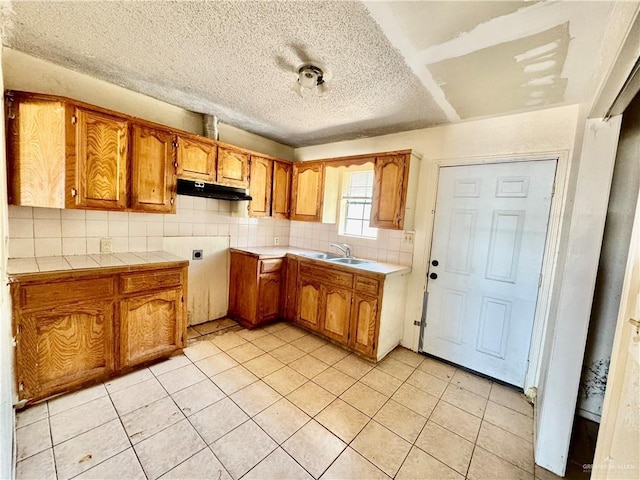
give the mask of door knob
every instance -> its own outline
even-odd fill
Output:
[[[431,262],[433,266],[437,266],[439,265],[439,261],[438,260],[434,260]]]
[[[429,279],[437,279],[438,275],[435,273],[430,273],[429,277],[431,278]]]

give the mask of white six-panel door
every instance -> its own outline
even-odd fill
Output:
[[[423,350],[428,353],[511,384],[522,387],[524,383],[537,298],[556,164],[555,160],[443,167],[440,171],[429,272],[426,323],[423,336]]]

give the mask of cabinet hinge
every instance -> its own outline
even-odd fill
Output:
[[[20,381],[22,382],[19,382],[18,389],[20,391],[24,391],[24,382]]]
[[[175,148],[179,147],[178,146],[178,142],[177,141],[173,141],[172,143],[172,147]]]
[[[15,109],[14,98],[8,95],[6,97],[7,103],[7,108],[6,106],[7,112],[7,118],[10,119],[15,119],[16,117]]]
[[[18,341],[17,337],[14,336],[12,339],[12,344],[14,348],[17,347]]]
[[[77,116],[75,115],[74,114],[71,118],[71,123],[75,125],[77,122]]]
[[[76,188],[72,188],[71,191],[71,195],[72,197],[76,197],[77,195],[77,190]]]

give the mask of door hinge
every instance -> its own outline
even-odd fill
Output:
[[[413,322],[414,326],[419,326],[421,325],[421,321],[417,320],[416,320]]]
[[[541,273],[539,276],[538,288],[540,287],[542,283],[543,276]]]
[[[555,195],[556,187],[555,182],[552,186],[551,198],[552,197]]]
[[[71,123],[75,125],[77,122],[77,116],[75,115],[74,114],[71,118]]]

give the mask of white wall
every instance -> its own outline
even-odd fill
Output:
[[[11,323],[11,309],[9,291],[6,280],[7,252],[7,206],[5,150],[5,140],[4,135],[0,135],[0,269],[2,281],[0,285],[0,478],[6,479],[13,478],[14,415],[14,411],[12,406],[14,397],[13,368],[13,355]],[[0,131],[4,131],[4,114],[0,118]],[[2,90],[2,68],[0,64],[0,90]],[[4,112],[4,102],[3,97],[0,101],[0,110]]]

